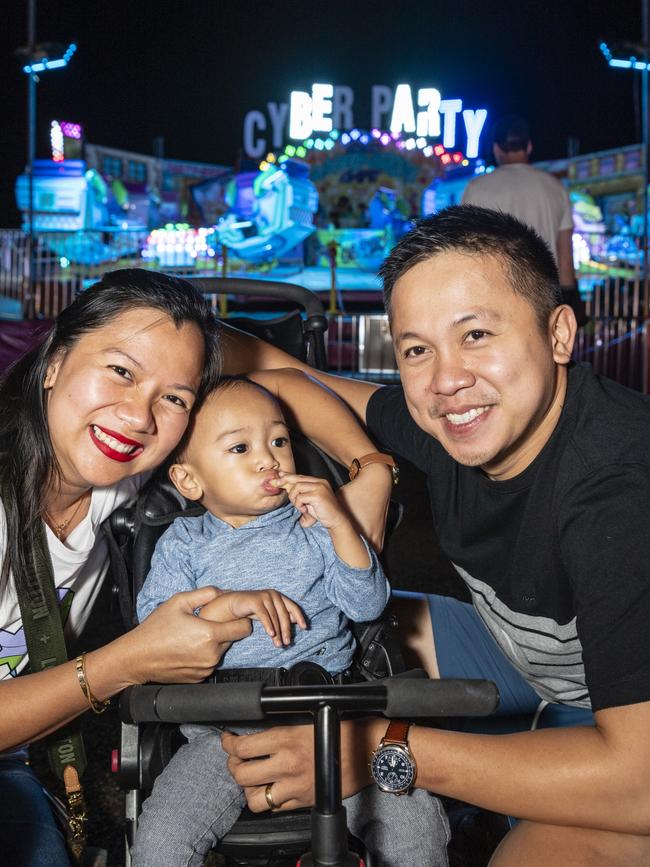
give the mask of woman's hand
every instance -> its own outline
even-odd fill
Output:
[[[366,538],[376,551],[380,552],[383,546],[388,508],[393,486],[391,469],[383,464],[376,463],[365,466],[354,480],[338,488],[337,495],[344,504],[355,523],[358,532]]]
[[[235,780],[244,788],[249,807],[254,813],[270,809],[265,794],[265,787],[272,782],[272,799],[281,811],[308,807],[314,804],[314,734],[312,726],[276,727],[256,734],[237,736],[227,732],[222,735],[222,745],[229,755],[228,767]],[[371,782],[368,763],[386,728],[386,721],[379,719],[345,721],[341,726],[341,769],[343,798],[349,797]]]
[[[211,586],[176,594],[158,607],[137,627],[118,640],[126,654],[123,667],[125,678],[124,686],[152,681],[162,683],[198,682],[210,675],[231,643],[249,635],[252,627],[248,617],[232,619],[228,622],[215,622],[195,615],[195,610],[207,605],[221,593]]]
[[[199,682],[210,674],[231,642],[245,637],[251,632],[251,623],[248,617],[218,624],[195,616],[195,610],[213,600],[219,593],[215,588],[209,587],[177,594],[162,604],[140,626],[86,655],[87,678],[96,700],[103,701],[129,686],[149,682]],[[3,712],[0,722],[0,750],[5,749],[43,737],[88,709],[88,703],[77,679],[74,660],[37,673],[8,679],[0,683],[0,702]]]

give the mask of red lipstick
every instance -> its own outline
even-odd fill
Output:
[[[108,458],[120,462],[130,462],[141,454],[144,449],[140,443],[108,429],[103,428],[98,425],[89,425],[89,432],[91,439],[97,448]],[[98,428],[103,433],[123,444],[133,447],[133,451],[126,453],[116,450],[107,443],[99,439],[95,433],[94,428]]]

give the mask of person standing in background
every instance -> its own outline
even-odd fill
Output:
[[[585,308],[576,286],[572,242],[573,226],[569,196],[561,182],[552,175],[530,165],[529,160],[532,148],[528,123],[521,117],[510,115],[498,120],[493,129],[493,154],[498,167],[492,172],[476,178],[467,184],[461,203],[497,210],[514,216],[535,230],[546,243],[553,254],[558,268],[563,301],[573,307],[579,326],[586,322]]]

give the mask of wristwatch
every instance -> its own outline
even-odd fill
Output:
[[[399,480],[399,468],[392,456],[384,453],[375,452],[367,454],[359,458],[354,458],[348,469],[349,479],[354,480],[362,469],[366,466],[372,463],[382,463],[390,467],[393,479],[393,484],[397,484]]]
[[[389,725],[386,732],[377,749],[372,756],[370,764],[371,775],[380,789],[385,792],[400,795],[408,793],[415,783],[417,772],[416,764],[408,746],[407,737],[411,722],[392,720]]]

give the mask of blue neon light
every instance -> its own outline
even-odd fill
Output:
[[[639,70],[644,70],[648,68],[650,64],[638,61],[634,58],[630,58],[629,60],[613,59],[609,61],[609,66],[617,68],[623,68]]]
[[[51,59],[47,58],[41,61],[23,67],[23,71],[27,74],[35,74],[53,69],[62,68],[66,66],[77,49],[76,43],[71,43],[66,50],[62,58]]]
[[[650,62],[640,61],[634,56],[627,58],[614,58],[607,44],[603,41],[599,46],[608,64],[612,67],[617,68],[632,69],[642,71],[650,68]]]

